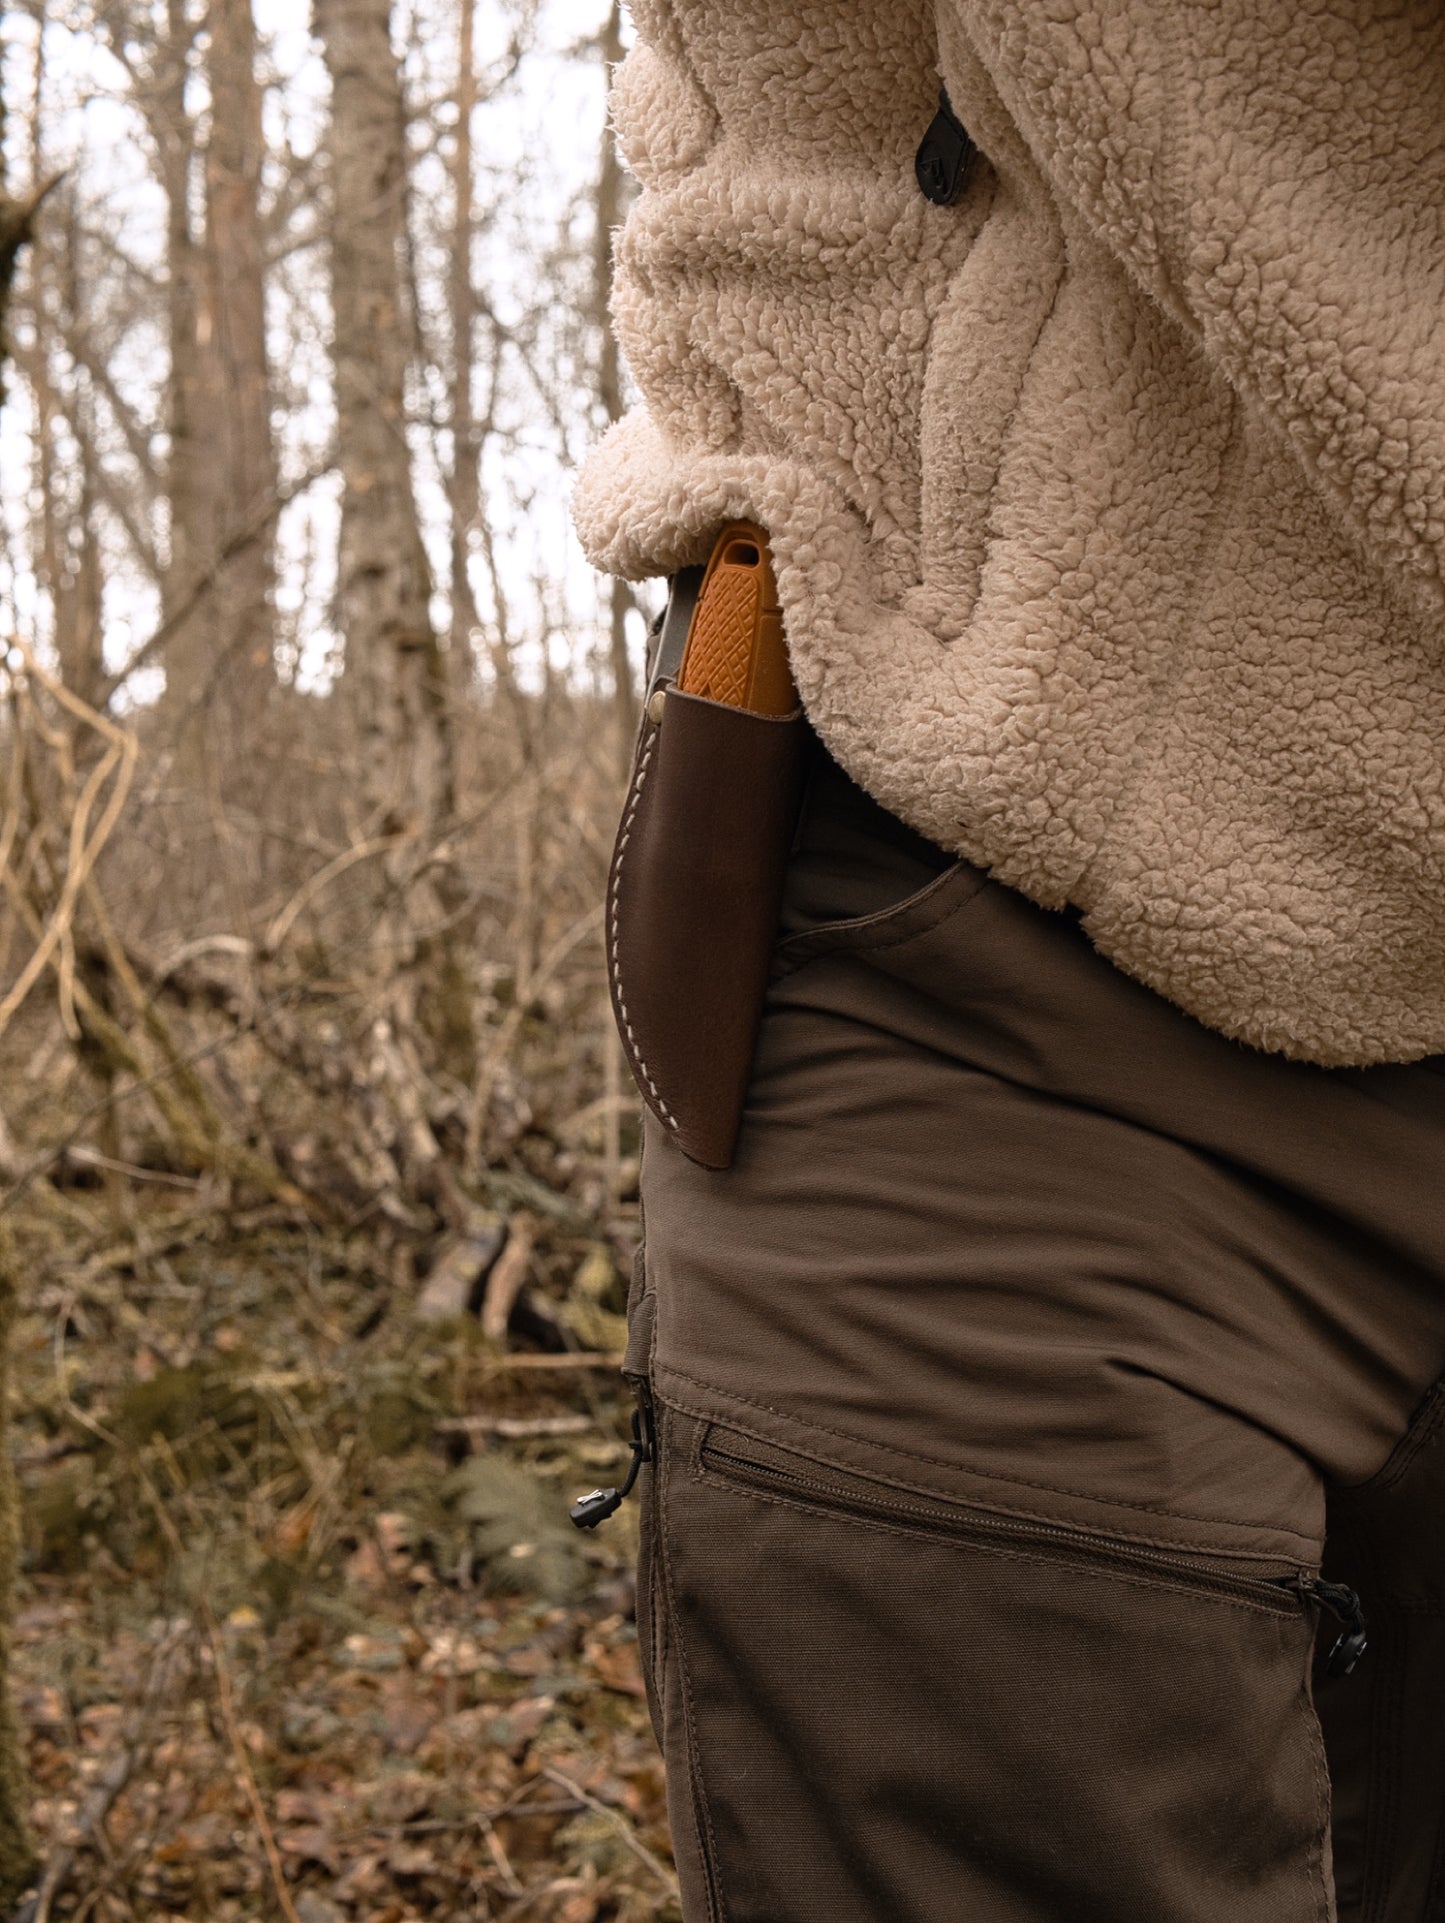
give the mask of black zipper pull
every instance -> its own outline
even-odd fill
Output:
[[[650,1398],[645,1384],[639,1382],[637,1389],[638,1406],[632,1417],[632,1461],[622,1487],[599,1488],[580,1498],[569,1510],[571,1522],[580,1529],[593,1529],[616,1513],[635,1485],[643,1463],[651,1461],[654,1455],[653,1432]]]
[[[1342,1625],[1342,1632],[1325,1659],[1324,1674],[1333,1677],[1349,1676],[1368,1650],[1368,1634],[1360,1598],[1352,1588],[1308,1576],[1301,1576],[1288,1584],[1303,1597],[1313,1601]]]

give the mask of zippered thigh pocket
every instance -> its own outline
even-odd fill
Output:
[[[734,1430],[671,1415],[664,1509],[670,1631],[686,1692],[721,1906],[732,1923],[1008,1915],[1011,1923],[1053,1923],[1061,1915],[1119,1923],[1321,1923],[1330,1915],[1326,1780],[1308,1681],[1318,1579],[1291,1564],[1178,1552],[928,1496],[848,1472]]]
[[[1316,1573],[1297,1565],[1256,1557],[1221,1558],[1217,1553],[1186,1554],[1058,1524],[1003,1515],[982,1506],[931,1500],[840,1471],[787,1450],[709,1425],[701,1433],[696,1462],[703,1473],[763,1499],[779,1500],[897,1532],[930,1536],[1003,1554],[1068,1559],[1082,1569],[1178,1587],[1194,1593],[1246,1604],[1296,1620],[1301,1601],[1315,1603],[1339,1621],[1346,1637],[1363,1634],[1363,1621],[1354,1593],[1323,1582]]]

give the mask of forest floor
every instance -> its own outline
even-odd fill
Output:
[[[207,1214],[160,1183],[132,1197],[129,1230],[110,1247],[48,1222],[35,1234],[34,1274],[15,1329],[13,1403],[23,1538],[13,1665],[17,1708],[27,1736],[41,1882],[17,1921],[283,1918],[288,1923],[400,1923],[409,1918],[633,1923],[678,1916],[661,1781],[638,1664],[631,1567],[638,1527],[635,1501],[591,1536],[570,1527],[566,1506],[582,1489],[623,1479],[630,1408],[615,1354],[635,1225],[628,1210],[590,1235],[554,1221],[539,1231],[528,1269],[537,1302],[578,1306],[563,1348],[485,1337],[475,1313],[419,1322],[413,1294],[371,1270],[363,1239],[323,1238],[280,1209]]]

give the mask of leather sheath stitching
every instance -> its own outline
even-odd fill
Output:
[[[627,813],[620,831],[612,880],[610,926],[611,959],[617,987],[618,1008],[632,1058],[654,1100],[661,1118],[674,1133],[680,1125],[665,1104],[641,1053],[627,1007],[620,958],[620,896],[622,872],[628,843],[658,736],[655,730],[640,758]]]

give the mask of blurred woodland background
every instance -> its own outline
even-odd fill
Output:
[[[600,944],[600,907],[650,608],[585,569],[566,524],[567,471],[622,404],[625,376],[605,326],[610,241],[629,191],[605,127],[606,76],[627,31],[609,0],[282,0],[30,0],[1,10],[7,370],[0,461],[0,1233],[14,1484],[0,1488],[0,1640],[16,1717],[0,1721],[0,1914],[17,1919],[640,1919],[678,1914],[632,1624],[633,1504],[593,1539],[569,1528],[567,1501],[628,1461],[618,1355],[636,1226],[636,1108],[613,1037]]]

